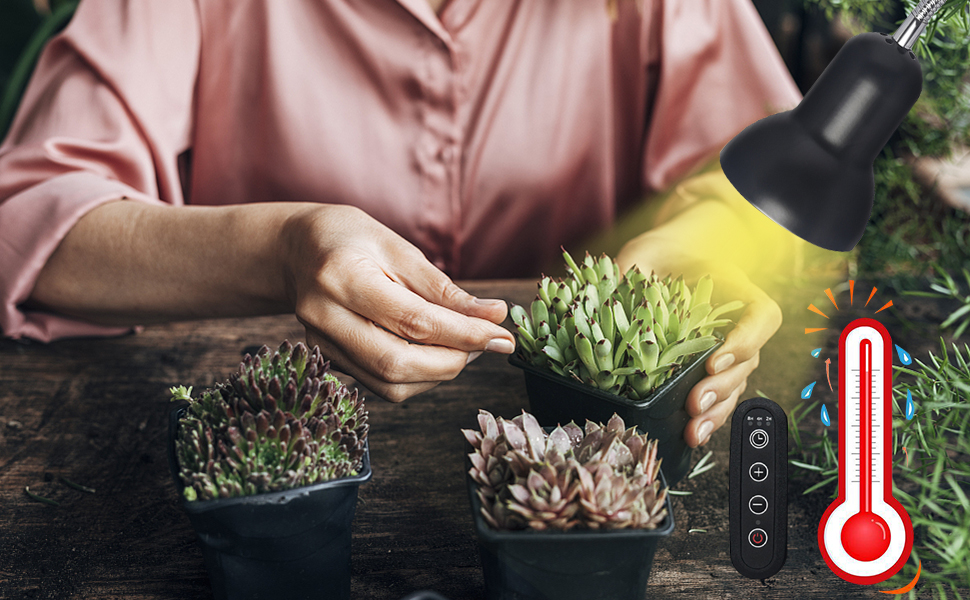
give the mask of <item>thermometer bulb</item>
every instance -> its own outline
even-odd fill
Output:
[[[873,561],[883,555],[889,547],[890,539],[888,525],[885,519],[874,513],[860,511],[849,518],[842,530],[842,540],[843,546],[850,556],[860,561]]]
[[[853,583],[870,584],[885,580],[897,572],[907,560],[912,548],[913,534],[910,517],[892,494],[892,462],[891,445],[892,343],[886,330],[877,320],[856,319],[843,330],[839,345],[839,496],[825,511],[819,526],[819,543],[822,554],[831,570],[841,578]]]
[[[872,561],[883,555],[889,547],[890,539],[888,524],[882,517],[872,511],[872,471],[871,467],[872,427],[871,423],[872,405],[872,342],[868,339],[863,339],[859,342],[860,456],[860,482],[861,490],[859,511],[850,517],[843,527],[841,537],[843,547],[850,556],[860,561]]]

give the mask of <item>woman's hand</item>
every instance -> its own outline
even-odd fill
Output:
[[[688,395],[686,407],[692,418],[684,430],[685,439],[691,447],[707,444],[712,433],[723,425],[733,412],[741,396],[747,388],[747,378],[759,365],[761,348],[780,327],[782,320],[781,308],[762,290],[751,282],[738,268],[711,272],[715,282],[715,296],[722,302],[740,300],[747,303],[736,325],[728,334],[724,344],[706,361],[706,368],[709,375],[699,382]]]
[[[477,299],[458,287],[414,246],[360,210],[346,205],[315,205],[292,215],[282,227],[280,240],[289,296],[298,319],[304,324],[309,345],[318,344],[337,369],[351,375],[375,393],[395,403],[456,377],[465,366],[485,351],[509,354],[515,350],[512,334],[498,324],[505,320],[507,309],[505,301]]]
[[[746,305],[736,325],[728,334],[724,344],[709,357],[706,363],[708,375],[690,390],[685,407],[692,417],[684,430],[684,437],[690,447],[707,444],[712,433],[722,426],[730,416],[747,387],[747,378],[758,366],[760,359],[760,349],[780,327],[783,318],[779,306],[762,290],[751,282],[742,269],[729,265],[718,265],[700,260],[679,248],[683,245],[657,239],[648,233],[628,243],[617,257],[622,272],[635,264],[645,271],[655,270],[662,275],[668,273],[683,274],[686,280],[693,281],[705,274],[710,274],[714,281],[714,302],[723,303],[733,300],[742,300]]]

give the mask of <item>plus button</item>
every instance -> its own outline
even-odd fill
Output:
[[[767,477],[768,473],[768,469],[765,464],[760,462],[755,462],[749,469],[749,474],[752,479],[757,482],[764,481]]]

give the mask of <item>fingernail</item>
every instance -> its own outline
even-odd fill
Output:
[[[734,364],[735,360],[735,356],[731,353],[727,353],[717,358],[714,364],[714,373],[716,374],[721,372],[729,367]]]
[[[484,353],[481,351],[470,352],[466,360],[466,365],[470,363],[476,359]]]
[[[702,440],[700,445],[706,444],[709,439],[710,435],[713,430],[714,426],[713,422],[709,421],[703,422],[698,429],[698,438]]]
[[[700,412],[702,413],[707,411],[707,409],[711,407],[716,400],[717,396],[714,391],[708,390],[702,396],[700,403]],[[709,424],[711,422],[706,422]]]
[[[505,305],[505,301],[500,299],[484,299],[475,297],[475,303],[484,306],[488,306]]]
[[[512,354],[515,349],[514,343],[506,339],[500,338],[496,338],[489,341],[485,347],[485,351],[503,354]]]

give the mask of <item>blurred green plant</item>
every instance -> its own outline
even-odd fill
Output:
[[[918,561],[922,562],[919,589],[931,589],[940,599],[963,598],[959,592],[970,587],[970,422],[970,345],[948,349],[942,338],[940,355],[930,353],[926,363],[915,359],[915,368],[895,367],[903,380],[896,383],[893,396],[893,444],[894,494],[910,515],[915,533],[913,556],[899,573],[885,582],[889,589],[900,587],[915,578]],[[791,446],[789,453],[793,477],[817,479],[803,494],[832,487],[831,498],[837,497],[838,464],[837,431],[820,430],[806,416],[818,412],[818,401],[804,404],[791,411],[789,422]],[[911,421],[904,418],[907,395],[912,396],[916,411]],[[914,588],[907,597],[915,600],[918,592]]]
[[[0,30],[2,43],[0,47],[0,93],[0,141],[5,137],[37,61],[48,40],[67,25],[79,4],[78,0],[50,0],[50,14],[40,14],[29,1],[21,0],[4,0],[0,5]]]
[[[947,318],[940,325],[941,330],[957,325],[952,334],[953,338],[959,338],[970,325],[970,294],[966,294],[962,291],[961,286],[952,276],[938,265],[934,265],[937,275],[930,283],[929,287],[933,291],[906,291],[906,295],[936,298],[949,298],[958,302],[959,306],[949,314]],[[968,289],[970,289],[970,272],[965,267],[961,271]]]
[[[924,87],[921,97],[874,164],[875,202],[867,230],[856,250],[855,259],[860,274],[885,276],[897,290],[915,287],[914,283],[927,273],[928,265],[935,262],[948,269],[958,268],[970,260],[970,221],[965,213],[932,200],[932,184],[914,177],[914,159],[928,158],[945,160],[970,141],[970,90],[966,82],[970,69],[970,18],[966,9],[970,0],[949,0],[936,15],[914,49],[920,57],[924,76]],[[894,31],[905,15],[919,3],[914,0],[805,0],[806,6],[820,11],[830,18],[839,17],[853,33],[868,31]]]
[[[0,89],[2,89],[14,66],[27,42],[42,20],[42,16],[38,13],[30,0],[5,0],[0,3]]]

